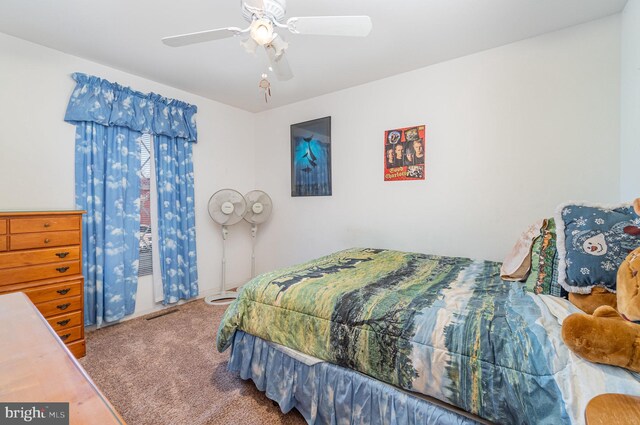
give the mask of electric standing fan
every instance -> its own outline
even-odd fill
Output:
[[[221,226],[223,242],[222,261],[222,292],[218,295],[206,297],[205,303],[215,305],[223,305],[228,304],[238,296],[236,292],[227,291],[226,286],[226,241],[228,234],[228,226],[236,224],[242,220],[247,208],[247,204],[244,197],[238,192],[232,189],[223,189],[213,194],[208,203],[208,211],[213,221]]]
[[[251,276],[255,278],[255,243],[258,225],[266,222],[269,218],[272,211],[272,200],[265,192],[258,190],[254,190],[244,195],[247,203],[247,211],[244,217],[245,220],[251,224],[252,243],[251,272]]]

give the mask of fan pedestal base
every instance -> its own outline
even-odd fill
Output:
[[[205,303],[212,305],[227,305],[233,302],[233,300],[237,298],[238,294],[237,292],[225,291],[217,295],[209,296],[204,298]]]

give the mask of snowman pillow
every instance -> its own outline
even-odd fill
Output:
[[[612,292],[616,292],[616,276],[619,267],[630,252],[640,246],[640,219],[631,205],[626,205],[610,208],[578,203],[561,204],[556,214],[557,232],[557,245],[559,261],[558,270],[558,283],[569,292],[588,294],[594,286],[601,286]]]

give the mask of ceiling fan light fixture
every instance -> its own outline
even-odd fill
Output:
[[[270,20],[262,18],[252,21],[250,33],[252,39],[257,43],[262,46],[269,44],[273,40],[274,36],[273,25]]]
[[[253,38],[249,37],[249,38],[241,42],[241,44],[244,48],[246,52],[251,54],[255,54],[258,46],[258,44]]]
[[[273,35],[271,42],[267,45],[273,47],[274,51],[275,49],[275,54],[276,58],[280,58],[287,48],[288,48],[289,44],[285,41],[277,34]]]

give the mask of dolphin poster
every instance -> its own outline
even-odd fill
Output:
[[[291,125],[291,197],[306,196],[332,196],[331,165],[331,116]]]

